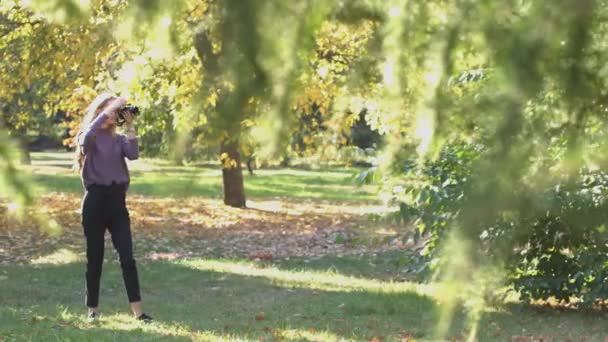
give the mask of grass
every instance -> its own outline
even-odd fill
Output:
[[[244,172],[246,195],[252,199],[287,198],[339,201],[359,201],[376,202],[377,197],[372,186],[358,186],[353,177],[359,170],[355,169],[335,168],[320,170],[305,170],[287,168],[283,169],[268,169],[256,170],[254,177]],[[210,198],[221,198],[222,194],[221,171],[218,167],[200,166],[174,166],[162,161],[141,159],[130,163],[131,177],[130,193],[159,197],[183,197],[198,196]],[[32,157],[32,166],[30,170],[39,192],[45,193],[50,191],[78,193],[83,191],[78,174],[70,170],[72,154],[61,152],[33,152]]]
[[[89,324],[84,318],[84,264],[81,245],[52,243],[50,238],[41,245],[29,240],[18,243],[36,250],[19,249],[31,262],[0,267],[0,341],[344,341],[436,341],[435,331],[442,306],[440,287],[403,274],[404,252],[377,252],[372,250],[362,255],[325,255],[321,257],[292,257],[263,262],[212,254],[169,260],[154,260],[143,258],[150,248],[135,248],[146,311],[158,320],[152,325],[137,324],[129,315],[127,300],[118,263],[110,246],[106,245],[108,260],[104,265],[101,295],[102,319]],[[607,313],[506,304],[499,307],[485,307],[479,325],[478,341],[606,341],[608,337]],[[292,169],[258,170],[256,176],[245,175],[248,197],[255,199],[291,199],[312,201],[314,205],[302,210],[329,210],[330,206],[321,204],[328,201],[349,201],[353,207],[376,199],[372,187],[356,187],[350,176],[355,170],[334,168],[318,171]],[[131,164],[132,180],[131,192],[145,197],[132,200],[138,212],[155,211],[160,204],[147,197],[174,197],[179,204],[183,197],[195,196],[216,199],[221,195],[220,171],[216,168],[201,166],[174,166],[162,161],[142,160]],[[64,153],[34,153],[31,171],[39,193],[58,192],[82,193],[79,177],[69,171],[70,156]],[[207,201],[200,214],[213,217],[221,210],[225,214],[217,219],[234,223],[234,227],[221,229],[212,220],[202,227],[215,229],[226,234],[223,239],[236,246],[239,236],[229,234],[247,221],[262,234],[264,225],[289,225],[290,230],[298,227],[297,221],[285,214],[267,214],[256,221],[244,210],[242,215],[225,209],[213,209]],[[156,251],[185,249],[199,241],[208,241],[212,247],[219,242],[202,233],[187,236],[188,241],[170,238],[170,231],[163,225],[162,236],[150,235]],[[466,314],[458,309],[448,332],[448,341],[464,341],[467,335]],[[137,226],[137,247],[142,245],[147,227]],[[72,196],[59,196],[60,202],[71,201]],[[68,220],[77,226],[77,217],[69,215]],[[69,231],[80,238],[78,229]],[[5,251],[0,247],[0,261]],[[184,203],[182,209],[192,208]]]
[[[102,280],[101,307],[103,314],[101,321],[88,324],[83,317],[83,262],[76,262],[58,265],[40,263],[36,265],[8,267],[0,271],[0,283],[2,290],[0,313],[0,338],[9,341],[45,340],[80,341],[152,340],[183,341],[191,340],[204,341],[231,340],[368,341],[374,338],[390,341],[414,340],[432,341],[439,308],[431,288],[415,283],[386,281],[364,276],[369,268],[357,260],[343,260],[340,264],[347,268],[360,268],[360,276],[343,275],[334,262],[336,257],[308,261],[310,268],[293,267],[293,261],[264,264],[235,260],[190,259],[175,261],[147,261],[140,264],[140,275],[146,310],[157,318],[157,323],[148,326],[135,323],[127,312],[126,296],[117,262],[106,263]],[[564,312],[514,305],[498,310],[489,310],[482,318],[479,341],[509,340],[528,337],[520,341],[544,340],[601,341],[608,335],[605,314],[568,311]],[[459,315],[450,328],[449,337],[460,341],[465,335],[465,316]]]

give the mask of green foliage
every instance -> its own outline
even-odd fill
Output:
[[[20,152],[9,138],[8,134],[2,130],[0,125],[0,194],[7,195],[15,201],[12,205],[16,209],[17,213],[27,206],[33,205],[34,197],[31,190],[29,180],[22,172],[18,170],[18,156]]]
[[[438,0],[274,1],[118,1],[119,6],[104,11],[101,0],[77,11],[74,1],[33,1],[34,10],[73,13],[76,21],[48,22],[30,10],[0,4],[0,50],[8,72],[0,75],[0,100],[19,112],[6,127],[33,127],[39,113],[54,113],[66,93],[82,86],[110,88],[128,93],[150,112],[142,116],[143,136],[151,154],[165,153],[161,147],[176,139],[180,130],[189,132],[196,151],[208,151],[226,142],[240,142],[250,156],[260,149],[284,152],[292,136],[334,157],[359,113],[366,112],[366,123],[382,136],[386,146],[379,169],[390,199],[401,205],[400,218],[415,224],[419,236],[430,234],[429,248],[436,247],[450,229],[473,247],[465,252],[470,276],[490,262],[517,272],[515,285],[528,298],[583,296],[585,304],[605,295],[598,287],[604,279],[602,267],[587,262],[594,255],[603,255],[603,200],[596,201],[584,192],[587,180],[607,165],[608,122],[606,118],[608,74],[604,61],[608,59],[606,1],[442,1]],[[119,31],[133,34],[129,44],[112,40],[108,18],[116,16],[123,24]],[[79,46],[104,46],[96,62],[83,57],[93,54]],[[132,82],[124,81],[130,70],[136,70]],[[29,65],[37,67],[36,78],[29,71]],[[542,283],[552,276],[549,289]],[[170,56],[154,53],[168,49]],[[526,252],[514,258],[513,250]]]
[[[478,221],[472,229],[482,232],[473,240],[485,257],[504,264],[510,284],[525,301],[555,299],[566,302],[573,301],[581,306],[593,306],[607,297],[605,284],[608,278],[608,264],[601,262],[608,253],[608,248],[605,223],[608,219],[608,177],[605,173],[585,171],[570,179],[564,179],[561,183],[548,185],[531,194],[529,189],[512,189],[516,196],[520,196],[523,201],[514,203],[513,207],[503,209],[493,223]],[[436,258],[442,256],[442,244],[448,237],[448,233],[461,219],[463,206],[472,192],[471,180],[478,176],[474,167],[476,162],[485,157],[483,148],[460,143],[445,145],[436,160],[428,160],[419,165],[415,160],[406,160],[401,168],[402,176],[390,184],[391,200],[399,204],[400,210],[393,215],[396,220],[415,226],[414,241],[423,238],[427,265],[434,264]],[[487,209],[480,205],[479,212]]]
[[[382,136],[375,130],[371,128],[370,124],[366,121],[366,111],[362,111],[358,116],[351,128],[348,137],[350,138],[352,145],[356,146],[362,149],[375,148],[373,149],[379,148],[382,140]]]
[[[421,237],[427,236],[425,253],[428,254],[437,246],[438,240],[444,237],[445,233],[458,214],[458,209],[465,198],[466,194],[465,190],[472,175],[472,162],[480,156],[481,146],[472,146],[461,142],[445,146],[436,160],[427,160],[420,164],[414,159],[404,160],[400,168],[401,176],[390,183],[386,184],[390,186],[391,202],[399,204],[399,210],[394,217],[400,222],[415,225],[414,239],[417,243]]]
[[[604,261],[608,251],[606,224],[608,220],[608,200],[607,196],[608,175],[601,172],[584,172],[572,183],[560,184],[539,194],[533,215],[529,214],[514,222],[504,221],[489,233],[496,239],[504,239],[509,238],[515,225],[529,227],[528,233],[510,237],[515,240],[517,249],[511,260],[511,274],[515,291],[519,292],[524,300],[546,300],[552,297],[565,302],[573,300],[583,306],[592,306],[608,298],[608,289],[606,285],[608,278],[608,264]]]
[[[437,274],[454,287],[470,287],[469,281],[491,263],[512,272],[524,260],[553,257],[553,263],[542,262],[537,270],[508,274],[521,280],[517,288],[528,298],[542,298],[548,294],[564,298],[574,294],[589,303],[606,296],[597,287],[603,280],[603,266],[587,263],[592,255],[603,256],[604,234],[594,232],[603,220],[602,205],[583,198],[577,200],[548,195],[557,185],[584,183],[579,170],[599,170],[606,165],[605,85],[607,81],[601,60],[608,51],[601,37],[606,29],[602,18],[608,10],[604,1],[564,1],[488,2],[393,1],[386,8],[388,15],[383,23],[383,78],[379,93],[384,95],[370,115],[380,117],[380,132],[386,132],[388,146],[385,154],[382,180],[389,190],[388,196],[402,203],[400,216],[414,222],[418,231],[430,231],[429,246],[436,246],[442,261]],[[450,169],[451,159],[443,154],[454,141],[466,141],[470,148],[483,145],[481,153],[463,163],[465,172]],[[545,218],[549,209],[557,213],[552,219],[562,222],[568,214],[567,225],[574,233],[551,227]],[[528,243],[537,245],[527,257],[514,255],[513,250],[523,250]],[[414,177],[403,177],[402,164],[414,163]],[[556,245],[572,254],[568,260],[555,254]],[[554,284],[551,290],[542,289],[542,277],[549,277]],[[578,271],[590,276],[584,281],[574,280]],[[552,241],[561,235],[569,237],[560,242]],[[436,176],[442,170],[449,172],[447,177]],[[393,191],[395,185],[401,185],[397,196]],[[499,237],[493,234],[503,230],[507,232]],[[547,197],[555,200],[547,205]],[[459,245],[467,248],[447,248]]]
[[[6,128],[13,130],[29,127],[38,120],[55,114],[58,109],[71,109],[66,105],[71,94],[80,85],[92,83],[95,76],[96,56],[102,57],[111,50],[107,24],[102,22],[96,25],[88,27],[74,23],[63,25],[45,21],[45,18],[33,12],[28,8],[21,7],[14,1],[8,1],[0,5],[0,50],[3,56],[2,63],[4,72],[0,75],[0,100],[3,104],[3,114],[8,111],[10,115],[4,114]],[[102,12],[100,19],[109,15]]]
[[[171,111],[167,102],[161,101],[159,104],[152,107],[145,108],[138,117],[139,139],[141,146],[141,152],[142,156],[157,157],[169,157],[175,144],[175,131],[173,127],[173,118]]]

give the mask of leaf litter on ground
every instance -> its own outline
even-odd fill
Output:
[[[248,201],[248,209],[239,209],[226,206],[219,200],[196,197],[182,198],[160,198],[129,194],[128,201],[136,256],[145,260],[172,259],[190,257],[246,258],[267,261],[292,257],[317,258],[329,255],[354,255],[409,248],[400,237],[405,228],[385,222],[380,223],[370,220],[370,214],[386,211],[386,207],[365,203],[345,203],[311,200],[280,199],[276,200]],[[62,233],[57,236],[51,236],[29,219],[19,221],[7,215],[6,202],[0,202],[0,264],[26,264],[63,249],[84,258],[85,244],[80,215],[81,198],[77,194],[56,192],[45,195],[40,201],[46,214],[62,226]],[[106,248],[112,248],[110,235],[106,232]]]

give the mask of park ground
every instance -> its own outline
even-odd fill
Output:
[[[101,296],[101,320],[89,324],[84,317],[84,243],[79,215],[82,187],[76,174],[70,170],[71,156],[63,152],[33,153],[33,165],[27,169],[35,182],[35,192],[40,204],[39,210],[62,227],[61,234],[53,235],[36,227],[30,220],[19,221],[0,214],[0,341],[349,341],[433,341],[442,305],[440,286],[409,273],[413,245],[402,237],[408,228],[379,219],[388,209],[377,200],[374,185],[358,186],[354,176],[358,170],[338,167],[314,169],[289,168],[256,170],[256,175],[245,177],[249,208],[245,210],[223,206],[221,199],[221,171],[214,165],[175,166],[161,160],[139,160],[131,164],[132,180],[128,200],[145,310],[157,319],[150,325],[137,324],[129,315],[117,257],[107,236]],[[608,341],[608,317],[607,313],[525,304],[511,301],[502,305],[484,308],[478,335],[478,341]],[[446,340],[464,341],[468,335],[468,325],[463,311],[457,311]]]

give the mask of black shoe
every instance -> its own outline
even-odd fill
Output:
[[[136,318],[138,321],[142,321],[144,323],[150,323],[154,321],[153,318],[144,313],[141,313],[143,314]]]

